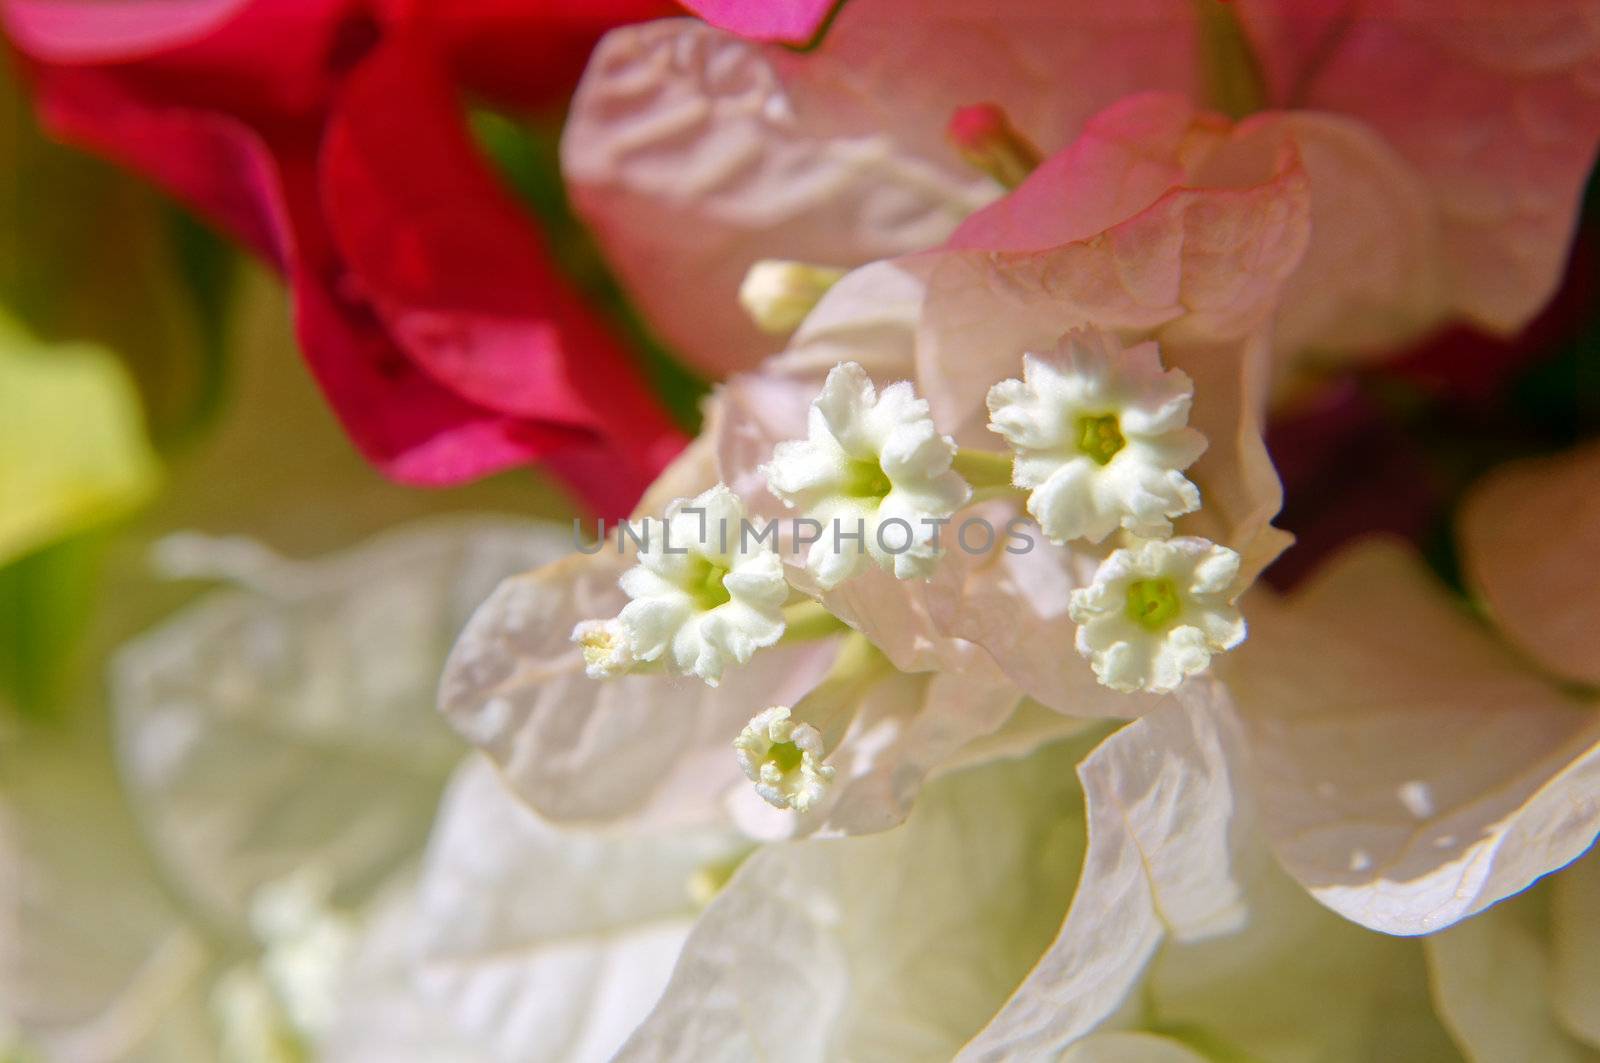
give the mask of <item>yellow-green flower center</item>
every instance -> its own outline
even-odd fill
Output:
[[[843,482],[842,493],[849,498],[881,500],[889,494],[893,486],[889,478],[877,461],[869,459],[854,459],[849,462],[846,475]]]
[[[711,610],[730,601],[732,596],[722,581],[730,570],[704,557],[696,556],[690,561],[691,569],[683,585],[701,610]]]
[[[796,743],[789,741],[775,743],[771,746],[766,755],[766,759],[775,765],[782,773],[787,774],[800,766],[803,759],[803,752]]]
[[[1126,444],[1117,416],[1113,414],[1099,415],[1084,415],[1077,419],[1077,444],[1079,450],[1100,465],[1108,464],[1111,460]]]
[[[1129,585],[1126,603],[1126,611],[1129,618],[1141,626],[1152,631],[1160,630],[1179,614],[1181,603],[1176,587],[1170,579],[1148,579],[1135,581]]]

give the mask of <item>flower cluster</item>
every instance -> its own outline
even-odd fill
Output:
[[[1366,90],[1425,47],[1355,17],[1315,72],[1255,9],[1203,14],[1193,37],[1160,35],[1167,58],[1139,52],[1143,94],[1096,78],[1091,55],[1124,70],[1104,35],[1079,54],[1071,27],[1006,6],[960,43],[885,1],[855,0],[803,60],[695,23],[649,24],[608,36],[579,91],[563,157],[578,203],[654,324],[700,365],[735,371],[710,400],[703,436],[657,483],[639,512],[677,522],[709,494],[781,531],[760,548],[777,616],[727,612],[732,584],[705,529],[684,528],[685,556],[664,576],[648,552],[604,551],[507,584],[470,624],[447,671],[443,711],[502,766],[510,792],[554,820],[648,826],[680,818],[692,794],[755,849],[736,868],[709,862],[693,881],[718,892],[621,1058],[652,1058],[697,1022],[726,1019],[734,1054],[816,1058],[853,1049],[958,1058],[1191,1058],[1190,1045],[1167,1036],[1193,1007],[1217,1053],[1290,1059],[1287,1029],[1331,1044],[1360,1026],[1277,999],[1277,979],[1307,989],[1289,959],[1303,947],[1379,964],[1377,940],[1308,902],[1307,894],[1364,926],[1405,934],[1447,927],[1574,856],[1596,820],[1480,874],[1487,854],[1545,814],[1589,755],[1526,758],[1472,828],[1424,749],[1425,684],[1406,674],[1441,661],[1420,647],[1372,664],[1366,646],[1440,638],[1440,620],[1406,604],[1369,626],[1357,572],[1302,604],[1255,585],[1290,537],[1272,526],[1283,493],[1262,436],[1268,401],[1304,386],[1308,367],[1370,357],[1451,317],[1522,322],[1549,291],[1557,258],[1529,253],[1495,293],[1470,280],[1479,264],[1521,243],[1510,218],[1464,217],[1464,176],[1441,158],[1425,102],[1396,123]],[[970,944],[940,936],[938,970],[1007,967],[957,1033],[831,1018],[817,1044],[776,1041],[739,1015],[780,1013],[793,993],[917,979],[882,962],[935,947],[908,924],[991,927]],[[1074,902],[1015,958],[983,950],[1019,928],[1000,914],[1030,908],[999,884],[1043,891],[1040,853],[1073,848]],[[1239,122],[1194,105],[1192,46],[1239,47],[1241,19],[1266,60],[1225,94]],[[1495,63],[1475,70],[1475,92],[1506,78],[1520,101],[1593,142],[1600,112]],[[960,58],[884,124],[850,106],[925,61],[932,38]],[[660,778],[574,785],[571,757],[528,754],[581,718],[581,762],[655,764]],[[1025,72],[1032,54],[1082,55],[1071,99],[1040,99]],[[1216,960],[1241,978],[1252,1007],[1206,1011],[1185,986],[1218,982]],[[1551,740],[1592,751],[1592,721],[1550,719]],[[1347,713],[1359,747],[1316,742],[1319,721]],[[974,546],[954,533],[977,518],[1021,532]],[[808,40],[795,11],[780,25],[738,27],[759,39]],[[1469,183],[1511,189],[1516,168],[1485,159]],[[1438,997],[1453,1033],[1473,1004],[1464,985]],[[1548,160],[1570,210],[1575,160],[1553,151]],[[1447,1037],[1432,1018],[1407,1049],[1422,1059]],[[1286,85],[1318,111],[1268,110]],[[1112,1019],[1141,982],[1146,1019]],[[1072,828],[1045,812],[1054,799],[1083,808]],[[878,904],[912,906],[918,921],[876,919]],[[963,876],[975,845],[1003,866]],[[709,658],[701,625],[732,627]],[[1521,134],[1491,121],[1488,133],[1510,151]],[[1395,730],[1370,711],[1375,696],[1394,704]],[[766,839],[868,836],[770,848]],[[952,844],[977,819],[985,838]],[[1333,1056],[1369,1058],[1346,1040]]]
[[[907,380],[878,389],[860,363],[834,365],[806,407],[806,438],[779,440],[756,471],[769,493],[814,529],[801,563],[814,604],[830,617],[830,595],[872,565],[899,581],[930,581],[947,549],[939,532],[977,493],[960,470],[990,479],[979,491],[1030,489],[1023,503],[1058,550],[1080,537],[1099,542],[1120,524],[1139,537],[1103,556],[1086,584],[1070,592],[1069,614],[1078,627],[1074,643],[1103,685],[1120,692],[1168,693],[1245,638],[1245,624],[1232,604],[1241,563],[1237,552],[1199,537],[1171,538],[1172,519],[1200,509],[1200,490],[1181,473],[1205,451],[1205,438],[1186,425],[1193,387],[1184,372],[1162,369],[1155,341],[1125,349],[1107,333],[1091,329],[1068,332],[1050,355],[1023,354],[1024,378],[1000,381],[988,391],[989,427],[1011,445],[1014,456],[960,448],[936,427],[928,404]],[[589,677],[600,680],[657,668],[717,685],[727,667],[742,665],[785,635],[784,607],[792,595],[775,542],[750,541],[746,504],[722,481],[696,497],[670,502],[664,520],[649,518],[616,533],[638,545],[637,562],[617,580],[628,601],[614,617],[584,618],[571,630]],[[767,802],[802,812],[818,803],[835,769],[820,762],[831,752],[814,723],[779,705],[757,715],[735,744],[746,773]]]

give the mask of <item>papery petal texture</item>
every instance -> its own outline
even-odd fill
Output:
[[[1563,971],[1559,959],[1561,952],[1589,933],[1590,922],[1563,919],[1564,907],[1559,903],[1564,889],[1587,892],[1595,887],[1595,859],[1583,859],[1527,892],[1425,940],[1437,1007],[1462,1049],[1476,1063],[1506,1063],[1535,1059],[1561,1063],[1591,1063],[1600,1057],[1592,1022],[1584,1017],[1593,1007],[1587,1002],[1570,1018],[1562,1014]]]
[[[1592,444],[1562,455],[1502,466],[1474,485],[1461,510],[1459,536],[1466,573],[1503,633],[1523,652],[1562,678],[1600,687],[1600,567],[1593,561],[1600,553],[1600,448]]]
[[[1070,768],[1080,750],[1067,741],[1026,760],[993,764],[954,774],[930,786],[903,827],[870,837],[821,840],[765,848],[751,857],[697,923],[662,1000],[617,1057],[621,1060],[820,1060],[838,1058],[950,1058],[1026,971],[1059,919],[1083,845],[1080,799]]]
[[[697,911],[689,883],[701,869],[737,861],[749,845],[729,831],[703,827],[678,831],[653,829],[639,834],[594,832],[558,828],[544,822],[516,798],[488,761],[476,757],[463,765],[448,791],[417,889],[407,934],[419,997],[433,1006],[444,1028],[455,1030],[494,1060],[607,1060],[659,997]]]
[[[761,705],[797,700],[827,665],[834,648],[828,642],[769,650],[747,666],[731,671],[715,689],[692,677],[626,675],[605,681],[587,678],[581,650],[569,641],[578,620],[617,613],[626,601],[616,582],[627,561],[612,554],[573,557],[502,584],[467,625],[445,668],[439,704],[453,726],[501,767],[510,786],[540,814],[553,821],[601,822],[615,819],[705,817],[711,798],[745,782],[728,745]]]
[[[1433,202],[1438,241],[1435,265],[1449,310],[1497,331],[1511,331],[1532,317],[1556,288],[1600,128],[1600,25],[1591,6],[1578,0],[1560,0],[1532,8],[1506,0],[1468,0],[1443,4],[1420,0],[1302,5],[1281,0],[1247,0],[1236,5],[1264,66],[1270,105],[1344,114],[1373,128],[1416,174]]]
[[[203,996],[204,976],[212,955],[203,936],[183,921],[181,910],[162,889],[147,855],[126,842],[139,828],[117,789],[102,734],[56,734],[48,741],[10,747],[0,811],[0,1018],[40,1050],[63,1054],[84,1052],[148,1062],[212,1051]],[[117,905],[103,903],[109,883],[117,886]]]
[[[840,8],[819,48],[802,55],[745,41],[693,21],[665,22],[617,30],[603,41],[579,90],[563,146],[563,166],[576,199],[640,304],[669,341],[700,367],[720,373],[750,366],[773,349],[770,340],[732,311],[742,278],[755,261],[771,257],[845,268],[936,245],[1001,189],[962,161],[942,133],[955,108],[987,100],[1003,106],[1022,131],[1049,151],[1068,141],[1091,112],[1138,88],[1192,89],[1198,79],[1195,28],[1187,5],[1166,0],[1060,6],[1031,0],[945,3],[935,12],[912,0],[853,0]],[[761,6],[763,21],[787,9]],[[1045,73],[1068,69],[1070,79]]]
[[[1251,745],[1263,818],[1285,868],[1324,903],[1357,922],[1388,933],[1421,934],[1444,928],[1520,890],[1590,847],[1600,823],[1595,773],[1600,772],[1600,719],[1592,704],[1533,672],[1483,625],[1460,612],[1401,546],[1379,541],[1354,547],[1278,611],[1262,598],[1251,605],[1262,612],[1253,637],[1221,672],[1237,699]]]
[[[1203,535],[1240,553],[1242,587],[1288,542],[1270,523],[1282,494],[1259,436],[1269,352],[1267,332],[1277,285],[1293,271],[1307,240],[1307,186],[1292,143],[1268,128],[1233,129],[1177,98],[1150,94],[1120,103],[1094,122],[1126,132],[1112,147],[1123,155],[1181,153],[1187,138],[1172,131],[1197,128],[1229,182],[1218,187],[1172,185],[1131,217],[1114,216],[1127,205],[1114,201],[1079,219],[1079,239],[1039,251],[976,250],[1008,239],[998,215],[977,214],[963,232],[975,248],[928,252],[854,270],[829,290],[784,354],[726,386],[716,445],[720,476],[760,510],[764,484],[754,473],[774,446],[806,432],[798,414],[841,352],[858,351],[880,379],[911,378],[928,401],[934,424],[962,447],[995,449],[983,398],[992,386],[1020,372],[1026,351],[1051,349],[1073,328],[1095,327],[1131,341],[1156,338],[1166,364],[1181,368],[1195,384],[1191,423],[1208,440],[1208,449],[1187,474],[1199,488],[1204,508],[1177,521],[1178,532]],[[870,573],[825,594],[826,606],[874,640],[902,671],[939,667],[979,674],[1000,669],[1046,705],[1082,707],[1079,683],[1059,684],[1062,667],[1051,632],[1071,629],[1063,598],[1055,607],[1039,592],[995,594],[975,576],[1009,542],[1002,534],[1012,513],[988,512],[998,542],[971,552],[948,547],[965,515],[945,529],[946,553],[929,583],[895,585]],[[1003,562],[1055,571],[1048,586],[1079,587],[1104,554],[1091,552],[1092,564],[1041,558]],[[983,612],[963,609],[961,596],[980,593],[989,604]],[[1129,715],[1132,704],[1118,710],[1102,705],[1095,714]],[[1029,623],[1005,624],[1007,609]]]
[[[962,1060],[1020,1060],[1044,1058],[1087,1034],[1117,1010],[1164,939],[1197,940],[1238,929],[1245,918],[1244,889],[1234,859],[1250,845],[1248,813],[1238,811],[1240,741],[1224,691],[1210,683],[1188,687],[1183,700],[1139,719],[1105,741],[1078,768],[1087,808],[1089,842],[1070,908],[1053,942],[1002,1007],[960,1054]]]
[[[302,564],[282,562],[260,574],[258,589],[221,592],[124,648],[114,662],[111,690],[126,780],[156,848],[195,905],[219,918],[242,920],[256,889],[294,869],[315,850],[335,884],[377,882],[419,847],[443,778],[458,755],[459,745],[437,719],[431,694],[450,641],[470,610],[504,572],[560,552],[565,536],[551,526],[444,521],[375,541],[346,556]]]
[[[185,537],[162,544],[161,560],[195,578],[226,556],[242,586],[212,593],[120,650],[111,675],[111,736],[100,732],[100,714],[84,711],[71,728],[39,730],[5,746],[6,775],[0,793],[0,910],[0,1015],[20,1027],[27,1042],[64,1058],[146,1061],[217,1058],[222,1040],[264,1036],[279,1046],[291,1004],[301,1018],[328,1019],[340,943],[307,936],[285,951],[281,932],[298,933],[284,912],[332,928],[318,904],[283,906],[285,878],[306,875],[353,907],[373,899],[416,854],[440,788],[460,749],[432,712],[435,674],[461,619],[497,577],[558,550],[562,537],[547,525],[488,519],[451,519],[404,529],[343,554],[312,562],[283,561],[251,542]],[[252,1017],[227,1013],[242,984],[269,1013]],[[279,896],[276,921],[263,898]]]
[[[791,44],[805,44],[815,37],[829,15],[839,4],[839,0],[772,0],[762,3],[750,3],[746,0],[686,0],[684,6],[713,26],[753,41],[776,41]]]

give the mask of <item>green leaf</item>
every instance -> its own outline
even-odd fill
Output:
[[[145,435],[138,395],[126,372],[110,353],[90,345],[39,345],[0,316],[0,564],[6,564],[37,549],[131,511],[150,497],[160,479],[159,462]]]
[[[82,635],[93,613],[106,538],[103,533],[91,533],[67,539],[35,552],[0,569],[0,708],[8,703],[24,716],[38,718],[53,716],[70,695],[66,679],[73,674]]]
[[[107,352],[85,345],[49,347],[35,343],[0,313],[0,699],[28,715],[45,715],[59,698],[73,650],[91,615],[106,527],[148,501],[160,481],[160,465],[144,433],[138,395],[122,366]]]
[[[223,369],[222,317],[238,257],[220,240],[138,179],[97,160],[47,140],[0,51],[0,211],[0,302],[37,334],[49,340],[89,340],[112,348],[128,367],[139,390],[153,439],[165,450],[182,444],[207,423],[217,403]]]

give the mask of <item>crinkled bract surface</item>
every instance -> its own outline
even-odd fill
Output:
[[[212,1058],[219,1037],[279,1036],[291,1009],[262,986],[327,987],[338,975],[322,962],[333,953],[312,934],[271,961],[260,952],[273,932],[262,901],[292,874],[313,873],[325,885],[322,901],[358,913],[419,852],[440,787],[460,748],[439,725],[433,710],[434,677],[465,613],[502,574],[557,552],[566,537],[547,525],[454,519],[401,531],[338,557],[312,562],[267,561],[253,569],[254,587],[217,591],[122,649],[112,681],[115,734],[34,735],[5,750],[8,769],[0,783],[0,845],[7,853],[0,895],[8,929],[0,938],[0,1015],[17,1025],[29,1041],[66,1058],[166,1059]],[[327,1001],[300,997],[299,1015],[326,1017]],[[249,998],[268,1009],[251,1017],[239,1010]],[[213,994],[225,969],[235,990]],[[117,904],[105,904],[107,883],[116,884]]]
[[[519,802],[487,761],[475,757],[461,768],[447,794],[401,938],[416,987],[412,995],[432,1005],[441,1027],[455,1030],[494,1060],[606,1061],[658,997],[698,910],[690,886],[698,873],[737,863],[749,845],[732,831],[703,827],[680,830],[653,828],[635,833],[562,829],[546,823]]]
[[[1406,549],[1380,540],[1350,549],[1280,609],[1260,616],[1250,643],[1229,659],[1223,674],[1239,703],[1251,744],[1264,821],[1286,869],[1324,903],[1357,922],[1388,933],[1417,934],[1440,930],[1522,889],[1590,847],[1600,823],[1595,781],[1600,770],[1600,718],[1593,703],[1530,669],[1490,628],[1460,611]]]
[[[954,108],[989,99],[1003,106],[1022,129],[1047,151],[1068,142],[1091,112],[1141,88],[1191,90],[1198,79],[1198,49],[1187,3],[1169,0],[1079,3],[1068,7],[1036,0],[961,0],[932,10],[914,0],[853,0],[842,6],[819,49],[803,54],[746,41],[691,20],[670,20],[617,30],[602,41],[577,92],[563,144],[563,168],[576,201],[647,316],[696,366],[721,373],[751,366],[774,347],[737,309],[736,293],[751,264],[770,257],[844,268],[935,246],[1002,189],[963,162],[943,134]],[[1041,73],[1071,69],[1070,78]]]
[[[1592,1063],[1600,1058],[1600,1024],[1593,1003],[1600,990],[1600,970],[1593,960],[1600,889],[1600,862],[1592,853],[1528,890],[1461,924],[1425,939],[1437,1008],[1462,1047],[1478,1063],[1502,1063],[1535,1059],[1563,1063]]]

